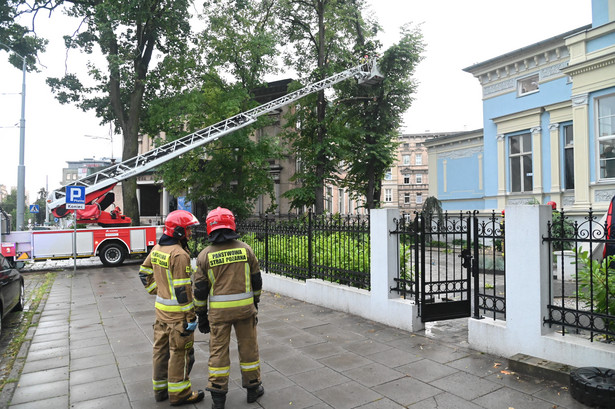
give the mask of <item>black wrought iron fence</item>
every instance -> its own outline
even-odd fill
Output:
[[[474,317],[480,317],[484,315],[491,316],[495,319],[505,319],[505,305],[504,219],[493,212],[489,217],[480,217],[477,212],[451,214],[445,213],[440,215],[419,213],[403,215],[396,223],[395,230],[389,233],[397,235],[398,263],[398,273],[395,279],[396,285],[389,290],[399,293],[402,297],[413,299],[422,304],[438,302],[458,302],[469,301],[470,285],[474,287],[472,300]]]
[[[505,319],[506,315],[505,244],[504,216],[492,212],[488,218],[477,217],[475,225],[478,260],[478,273],[474,280],[475,292],[475,308],[478,307],[480,314],[475,311],[475,315],[481,314],[496,319]]]
[[[585,216],[574,220],[563,212],[553,211],[553,221],[548,223],[546,236],[542,241],[549,243],[550,248],[548,262],[548,269],[552,283],[549,292],[548,317],[544,317],[544,323],[550,326],[560,327],[562,335],[573,333],[588,337],[593,341],[597,339],[611,341],[615,340],[615,257],[603,254],[604,246],[615,246],[614,234],[604,221],[600,222],[591,208]]]
[[[370,289],[370,256],[369,217],[362,216],[316,215],[309,213],[302,215],[273,216],[269,215],[259,218],[237,221],[237,230],[242,236],[242,240],[249,244],[254,250],[262,269],[267,272],[301,280],[315,278],[363,289]],[[198,228],[195,235],[201,241],[207,237]]]

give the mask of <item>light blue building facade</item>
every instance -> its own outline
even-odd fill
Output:
[[[615,191],[615,0],[592,0],[592,24],[559,35],[466,68],[481,84],[483,93],[483,129],[425,141],[429,153],[430,195],[438,197],[446,210],[502,210],[507,204],[541,203],[552,201],[569,211],[606,208]]]

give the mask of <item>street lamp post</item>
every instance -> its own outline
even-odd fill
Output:
[[[25,165],[24,161],[25,143],[25,113],[26,73],[26,58],[16,52],[6,44],[0,43],[0,45],[5,47],[16,55],[22,59],[22,81],[21,104],[20,133],[20,145],[19,156],[18,173],[17,196],[17,217],[16,224],[17,230],[24,230],[24,224],[25,192]]]

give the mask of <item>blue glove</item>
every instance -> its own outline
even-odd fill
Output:
[[[188,323],[186,327],[186,330],[192,332],[196,329],[197,325],[197,321],[195,319],[195,321]]]

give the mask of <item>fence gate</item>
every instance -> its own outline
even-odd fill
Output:
[[[418,215],[418,256],[420,260],[416,264],[419,272],[418,295],[419,309],[422,322],[427,322],[467,317],[471,316],[472,297],[471,293],[472,271],[477,268],[476,257],[478,253],[478,240],[475,236],[478,230],[476,226],[478,221],[475,215],[461,213],[455,216],[447,215],[441,218],[435,218],[425,215]]]

